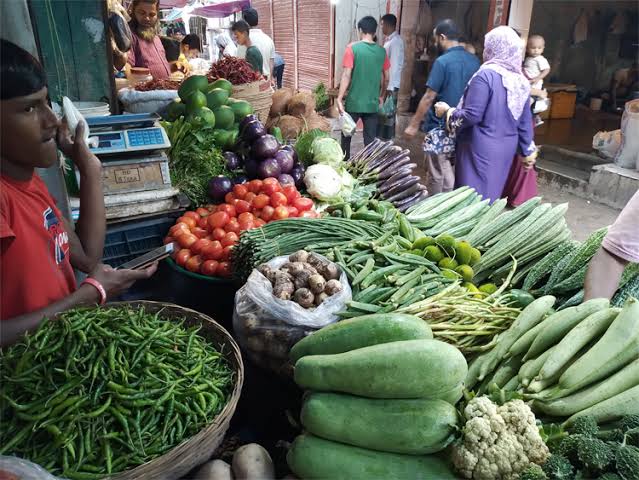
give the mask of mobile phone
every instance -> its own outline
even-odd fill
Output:
[[[147,267],[154,263],[167,257],[173,253],[175,248],[173,243],[168,243],[143,255],[121,265],[117,269],[142,269]]]

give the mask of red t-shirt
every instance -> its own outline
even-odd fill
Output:
[[[70,251],[68,235],[62,222],[62,216],[44,183],[35,173],[31,180],[24,182],[11,179],[3,175],[0,178],[0,299],[0,319],[7,319],[40,309],[71,294],[76,288],[74,272],[70,262]]]

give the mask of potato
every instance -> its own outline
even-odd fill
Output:
[[[230,464],[218,459],[206,463],[195,472],[194,480],[232,480],[234,479]]]
[[[233,472],[236,480],[274,480],[275,475],[273,462],[269,454],[264,448],[257,444],[248,444],[239,448],[233,455],[232,466]]]

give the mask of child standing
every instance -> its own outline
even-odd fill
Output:
[[[539,90],[543,90],[543,80],[550,72],[550,64],[543,55],[545,47],[545,41],[543,37],[539,35],[533,35],[528,38],[527,47],[527,55],[524,62],[524,66],[523,70],[525,75],[530,81],[532,89]],[[533,97],[535,104],[533,108],[534,113],[538,114],[548,108],[547,100],[537,97]],[[543,122],[537,114],[535,118],[535,126],[541,125]]]

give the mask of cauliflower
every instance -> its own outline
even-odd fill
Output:
[[[309,167],[306,171],[304,181],[308,191],[313,197],[323,201],[329,201],[334,198],[337,197],[342,187],[342,180],[339,174],[335,169],[328,165],[321,164],[317,164]]]
[[[465,478],[481,480],[515,479],[532,464],[543,464],[549,455],[549,451],[542,439],[537,428],[534,415],[528,406],[522,400],[512,400],[499,407],[485,396],[473,398],[468,404],[464,411],[466,422],[461,440],[453,446],[452,461],[456,468]]]

